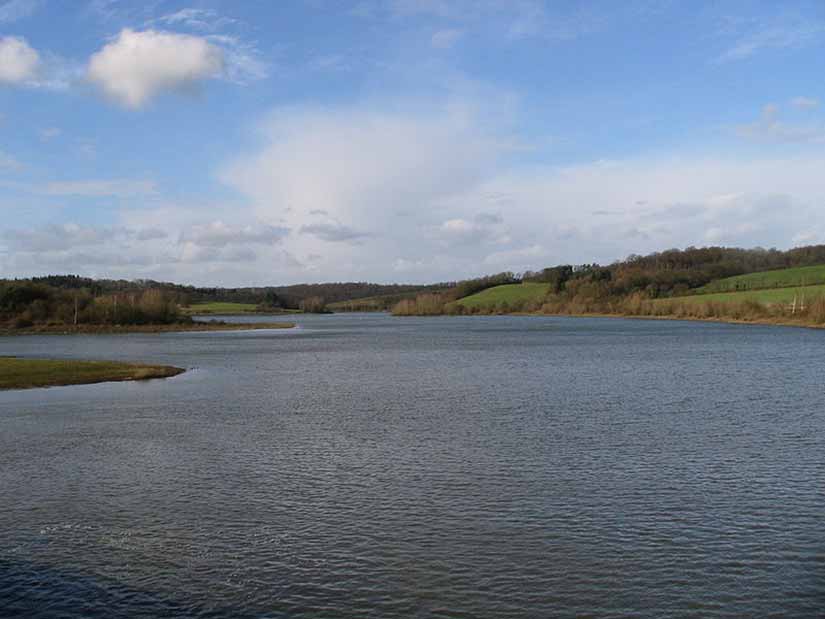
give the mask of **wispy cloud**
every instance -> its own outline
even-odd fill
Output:
[[[316,223],[302,226],[299,231],[302,234],[309,234],[328,242],[354,242],[368,236],[368,234],[338,223]]]
[[[279,242],[289,233],[289,229],[265,224],[238,226],[227,224],[222,221],[214,221],[208,224],[194,227],[180,238],[182,243],[192,243],[199,246],[220,248],[233,244],[262,244],[267,245]]]
[[[0,2],[0,23],[9,23],[29,17],[38,9],[41,4],[41,0],[8,0],[4,2]]]
[[[447,49],[453,47],[463,34],[463,31],[455,28],[450,28],[437,31],[431,37],[431,43],[434,48],[443,49]]]
[[[820,103],[818,99],[807,97],[801,96],[794,98],[790,100],[791,105],[797,108],[810,109],[818,107]]]
[[[236,19],[225,16],[212,9],[196,8],[185,8],[178,11],[166,14],[160,17],[147,20],[146,25],[149,26],[160,24],[167,26],[181,26],[205,32],[214,32],[239,23]]]
[[[825,22],[797,17],[782,16],[768,21],[750,21],[743,24],[742,20],[734,20],[723,30],[723,34],[733,35],[736,41],[718,56],[717,61],[722,63],[745,60],[763,51],[804,47],[823,35],[825,31]]]
[[[825,143],[825,125],[821,124],[798,125],[786,123],[779,120],[779,108],[775,105],[768,105],[763,108],[760,118],[755,122],[736,126],[736,132],[740,137],[761,142],[774,143]]]
[[[114,197],[129,198],[153,195],[157,192],[155,182],[147,180],[129,180],[120,179],[116,180],[93,180],[54,182],[47,183],[39,192],[49,195],[56,196]]]
[[[395,21],[407,19],[429,19],[440,23],[449,22],[451,26],[437,31],[431,41],[434,47],[448,47],[455,42],[463,31],[474,29],[491,29],[510,39],[538,37],[560,40],[568,40],[603,29],[606,23],[605,10],[594,11],[581,6],[570,9],[558,3],[547,3],[537,0],[364,0],[351,9],[350,14],[367,19],[387,18]]]
[[[0,171],[8,171],[20,169],[21,165],[15,158],[8,154],[0,150]]]
[[[62,134],[62,129],[55,127],[48,127],[38,130],[38,136],[42,142],[48,142],[58,137]]]
[[[348,71],[352,69],[352,66],[349,60],[342,54],[327,54],[313,59],[309,62],[309,66],[314,70],[321,71]]]

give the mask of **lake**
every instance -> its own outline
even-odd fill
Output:
[[[526,618],[549,617],[822,617],[825,600],[825,331],[763,326],[564,317],[467,317],[393,318],[386,315],[298,316],[296,330],[109,336],[30,336],[0,339],[0,354],[146,361],[190,368],[176,379],[0,393],[0,617],[330,617],[421,617]]]

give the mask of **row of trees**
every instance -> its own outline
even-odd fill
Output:
[[[271,309],[299,309],[302,302],[311,298],[323,298],[326,304],[384,295],[400,295],[419,292],[431,287],[423,285],[378,284],[363,282],[337,282],[317,284],[301,284],[286,286],[227,288],[186,286],[172,283],[149,280],[128,280],[94,279],[71,275],[51,275],[46,277],[32,278],[31,282],[65,290],[85,290],[95,296],[124,292],[138,292],[148,290],[162,290],[178,299],[182,305],[200,302],[232,302],[258,304]]]
[[[107,324],[137,325],[142,324],[168,324],[189,321],[179,313],[179,299],[163,290],[151,289],[100,295],[87,288],[58,288],[32,281],[18,280],[0,282],[0,322],[8,327],[21,328],[44,324],[58,325]]]

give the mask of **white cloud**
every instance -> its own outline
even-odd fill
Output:
[[[50,225],[35,229],[20,229],[3,232],[2,239],[17,250],[27,252],[47,252],[60,251],[76,247],[97,244],[113,236],[115,232],[110,229],[79,225],[74,223],[59,225]]]
[[[482,213],[470,218],[454,218],[444,221],[437,230],[448,244],[468,244],[489,243],[502,244],[511,241],[504,224],[502,216],[494,213]]]
[[[368,234],[338,223],[321,222],[302,226],[299,231],[302,234],[309,234],[328,242],[355,242],[368,236]]]
[[[233,244],[257,244],[270,245],[279,242],[289,233],[289,229],[264,224],[240,226],[232,226],[218,220],[205,225],[195,226],[182,237],[182,242],[196,246],[218,248]]]
[[[447,218],[438,213],[447,207],[443,201],[472,187],[492,172],[496,161],[510,146],[485,128],[481,113],[466,101],[438,105],[428,104],[399,106],[395,104],[355,106],[290,108],[277,109],[262,126],[263,149],[235,160],[224,171],[221,178],[249,200],[255,218],[303,232],[286,243],[294,255],[323,254],[342,275],[349,266],[363,270],[375,261],[369,258],[370,252],[397,251],[422,232],[438,241],[432,230]],[[326,221],[317,222],[321,210]]]
[[[178,222],[176,234],[170,234],[170,229],[140,223],[109,226],[86,225],[72,222],[27,228],[6,229],[0,233],[0,254],[6,248],[7,252],[0,273],[20,272],[29,275],[40,273],[70,270],[91,276],[160,277],[167,279],[172,271],[187,281],[193,281],[228,264],[246,264],[246,268],[261,257],[251,246],[267,249],[277,244],[286,232],[266,226],[230,226],[217,221],[204,225],[192,225]],[[284,252],[270,251],[266,256],[269,265],[285,263]],[[234,273],[233,280],[237,281],[238,274]]]
[[[95,83],[109,96],[127,107],[139,108],[159,93],[169,91],[190,91],[204,80],[221,76],[225,69],[224,53],[221,48],[202,37],[154,30],[138,31],[123,29],[119,35],[91,57],[87,72],[88,78]]]
[[[267,144],[261,151],[238,159],[224,170],[223,179],[253,200],[256,211],[265,217],[284,217],[306,223],[305,216],[318,209],[342,221],[350,220],[349,215],[368,213],[382,218],[391,217],[393,212],[409,208],[424,208],[431,200],[443,196],[488,172],[503,147],[494,135],[486,132],[469,107],[444,105],[425,110],[380,108],[369,106],[286,108],[276,110],[261,128]]]
[[[384,146],[372,159],[319,160],[314,167],[297,150],[291,163],[289,145],[323,146],[314,140],[325,134],[323,122],[313,134],[308,123],[299,127],[302,138],[276,147],[276,138],[266,149],[266,161],[277,150],[284,176],[269,184],[255,174],[243,180],[253,200],[247,209],[236,204],[144,207],[118,211],[122,220],[113,227],[85,225],[5,232],[0,242],[16,250],[1,261],[4,274],[52,271],[57,266],[92,275],[163,278],[195,283],[255,284],[346,279],[389,281],[443,281],[505,270],[537,269],[558,263],[609,262],[632,253],[646,253],[668,248],[721,243],[742,246],[784,247],[825,237],[821,205],[825,203],[825,159],[819,157],[745,159],[664,157],[595,162],[574,166],[485,166],[488,155],[473,155],[470,164],[478,173],[464,175],[460,182],[441,181],[439,166],[423,165],[435,151],[445,161],[471,155],[460,144],[385,142],[367,134],[367,146]],[[414,127],[427,128],[439,115],[403,117]],[[415,151],[414,164],[398,167],[394,150]],[[275,190],[285,179],[295,179],[285,202]],[[346,243],[347,231],[369,230],[369,235]],[[305,204],[319,202],[323,197],[327,208],[303,210]],[[406,190],[419,184],[428,188],[408,198]],[[392,163],[387,167],[370,169],[378,159]],[[337,152],[353,156],[354,148]],[[329,121],[344,119],[334,113]]]
[[[283,240],[285,249],[306,263],[309,255],[323,255],[322,274],[331,279],[359,276],[387,280],[403,273],[421,282],[477,275],[491,269],[538,268],[560,262],[609,262],[627,255],[708,242],[714,238],[745,245],[788,246],[802,229],[825,229],[816,205],[825,204],[825,178],[818,169],[822,162],[815,158],[737,161],[716,157],[667,158],[600,161],[572,167],[517,165],[505,121],[490,121],[481,103],[466,102],[403,108],[391,104],[277,109],[262,127],[263,148],[229,164],[221,178],[247,198],[255,218],[300,232]],[[362,229],[370,233],[357,243],[332,243]],[[593,217],[594,212],[610,213],[610,217]]]
[[[496,252],[489,255],[484,258],[484,264],[495,266],[505,266],[508,270],[521,271],[528,270],[535,267],[537,260],[547,254],[542,246],[538,245],[531,245],[531,246],[515,249]]]
[[[0,37],[0,83],[17,84],[22,84],[35,78],[40,62],[40,57],[37,51],[30,46],[24,38],[12,36]]]

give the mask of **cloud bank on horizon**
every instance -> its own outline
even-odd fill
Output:
[[[816,2],[762,3],[553,2],[538,0],[299,0],[265,3],[91,0],[69,4],[46,0],[0,0],[0,278],[68,272],[100,277],[151,278],[209,285],[248,285],[343,280],[428,282],[565,263],[608,262],[633,254],[693,245],[790,246],[825,242],[825,115],[819,60],[825,47],[825,16]]]

